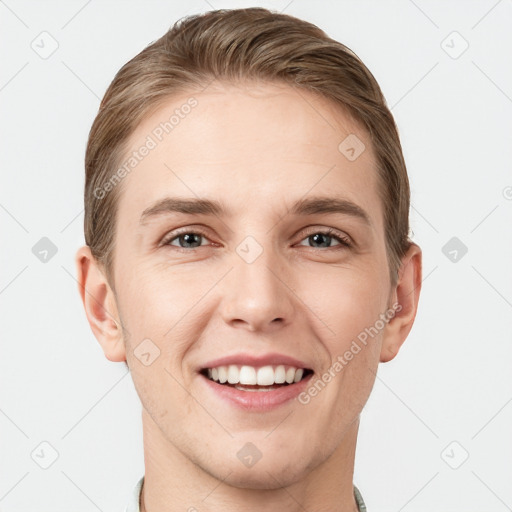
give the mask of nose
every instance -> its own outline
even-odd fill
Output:
[[[233,259],[234,267],[223,282],[221,309],[221,314],[224,321],[232,327],[241,328],[256,332],[270,332],[283,327],[291,323],[294,310],[294,294],[289,272],[286,271],[282,260],[269,249],[265,249],[255,261],[249,263],[235,253]]]

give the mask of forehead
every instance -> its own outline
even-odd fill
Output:
[[[220,199],[235,211],[246,212],[253,210],[260,214],[267,210],[277,216],[287,211],[287,205],[309,194],[339,196],[357,203],[369,213],[373,223],[382,225],[382,212],[378,197],[374,155],[367,133],[335,103],[311,92],[280,84],[260,83],[228,84],[215,81],[203,91],[191,91],[170,97],[139,125],[130,138],[123,164],[130,162],[127,175],[122,181],[118,217],[135,223],[150,204],[166,195]]]

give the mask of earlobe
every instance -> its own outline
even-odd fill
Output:
[[[399,272],[398,280],[392,295],[393,299],[397,304],[395,316],[389,320],[383,335],[382,345],[380,357],[380,362],[387,362],[393,359],[397,354],[401,346],[407,337],[413,325],[417,310],[422,280],[422,253],[420,247],[416,244],[412,243],[402,260]]]
[[[77,272],[78,288],[89,324],[94,335],[100,344],[108,360],[115,362],[126,361],[126,356],[119,316],[116,303],[115,296],[103,272],[91,252],[89,246],[83,246],[76,253],[75,260]]]

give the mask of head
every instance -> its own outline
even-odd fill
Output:
[[[230,481],[234,486],[270,488],[278,482],[294,482],[321,465],[340,447],[355,424],[372,388],[378,363],[393,359],[409,333],[415,317],[421,282],[421,250],[409,238],[409,185],[397,129],[376,79],[353,52],[308,22],[260,8],[216,11],[184,19],[122,67],[104,96],[89,136],[86,154],[85,213],[85,245],[77,254],[80,289],[90,324],[109,361],[126,361],[155,436],[211,475],[223,480],[226,466],[231,472]],[[240,353],[256,356],[278,352],[304,362],[309,380],[300,397],[264,413],[234,406],[212,395],[206,369],[210,361]],[[256,466],[247,469],[236,454],[249,441],[264,455]],[[268,434],[286,415],[286,419],[272,434]]]

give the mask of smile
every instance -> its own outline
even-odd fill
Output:
[[[282,365],[268,365],[257,368],[257,367],[245,365],[226,365],[213,368],[203,369],[202,374],[212,380],[221,384],[233,385],[238,389],[243,389],[247,391],[264,390],[276,389],[276,385],[287,385],[299,382],[313,371],[311,370]]]
[[[257,367],[245,365],[226,365],[210,368],[206,368],[200,371],[201,378],[208,388],[208,393],[213,393],[214,400],[220,400],[232,406],[248,411],[262,412],[269,411],[294,399],[305,389],[314,372],[308,369],[282,365]]]

